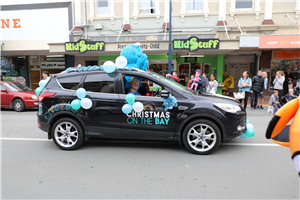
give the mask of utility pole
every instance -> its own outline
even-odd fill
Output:
[[[85,1],[85,14],[86,20],[85,33],[85,38],[87,41],[88,37],[88,33],[87,22],[87,13],[86,0]]]
[[[172,1],[170,0],[169,16],[169,42],[168,57],[168,73],[171,74],[172,62],[172,43],[171,45],[172,37]]]

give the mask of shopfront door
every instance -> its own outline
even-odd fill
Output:
[[[186,82],[187,84],[190,79],[191,75],[195,75],[196,70],[199,69],[200,69],[202,73],[201,74],[205,73],[210,74],[210,63],[179,63],[179,73],[180,75],[182,71],[186,77]]]

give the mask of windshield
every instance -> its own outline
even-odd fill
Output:
[[[163,82],[172,87],[173,89],[178,90],[182,92],[188,93],[194,95],[196,94],[194,92],[190,90],[186,87],[176,82],[161,75],[154,72],[148,71],[148,75],[149,74]]]
[[[4,84],[9,90],[13,92],[18,91],[31,91],[31,89],[26,86],[25,86],[20,83],[4,83]]]

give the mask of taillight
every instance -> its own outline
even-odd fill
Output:
[[[50,93],[42,92],[41,94],[40,92],[39,99],[40,103],[41,102],[47,97],[51,97],[55,95],[57,93]]]

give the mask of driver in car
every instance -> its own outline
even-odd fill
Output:
[[[128,94],[132,93],[130,94],[137,95],[142,95],[138,92],[137,91],[139,87],[139,80],[134,77],[132,77],[129,83],[131,87],[131,88],[128,93]]]

